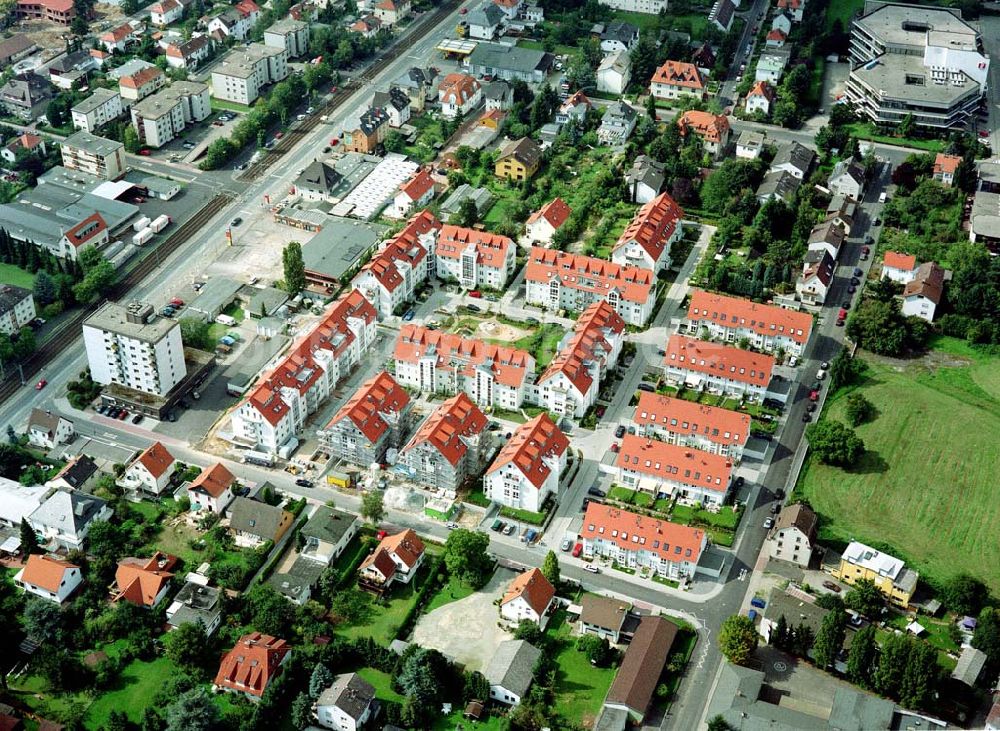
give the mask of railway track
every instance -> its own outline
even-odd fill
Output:
[[[156,253],[151,252],[105,293],[105,298],[75,312],[71,318],[63,322],[58,332],[51,338],[43,342],[33,354],[21,363],[26,383],[30,384],[32,377],[73,343],[80,335],[82,324],[105,300],[116,300],[126,295],[156,269],[161,262],[197,233],[206,223],[232,200],[232,195],[218,194],[192,217],[176,229],[166,240],[159,244]],[[22,387],[16,370],[8,368],[7,378],[0,382],[0,405]]]
[[[398,42],[388,48],[368,67],[359,75],[339,87],[337,92],[316,112],[294,129],[289,131],[262,159],[250,165],[244,173],[237,178],[242,182],[253,182],[257,180],[284,155],[319,124],[320,118],[336,111],[356,89],[370,82],[392,62],[423,38],[460,4],[460,0],[448,0],[429,13],[424,15],[413,30]]]

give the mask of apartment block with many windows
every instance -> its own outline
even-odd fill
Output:
[[[119,142],[99,137],[81,130],[66,138],[60,146],[63,167],[87,173],[106,180],[115,180],[125,174],[124,145]]]

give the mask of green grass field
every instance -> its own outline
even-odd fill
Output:
[[[392,680],[389,674],[370,667],[365,667],[357,670],[357,674],[372,685],[375,689],[377,698],[387,701],[393,701],[398,703],[402,703],[404,698],[392,689]]]
[[[141,720],[142,714],[156,692],[163,684],[165,678],[169,678],[178,671],[169,659],[162,657],[151,662],[133,661],[123,669],[114,690],[106,691],[99,694],[88,710],[85,724],[86,728],[101,729],[106,728],[109,715],[114,710],[123,710],[128,716],[130,721],[137,723]]]
[[[567,623],[565,611],[561,610],[553,616],[547,631],[556,641],[556,678],[554,686],[555,699],[554,706],[569,724],[590,728],[597,716],[616,673],[616,668],[597,668],[592,666],[584,654],[576,649],[576,637],[573,633],[573,626]]]
[[[363,637],[370,637],[380,644],[387,645],[394,639],[404,617],[417,598],[417,588],[430,579],[428,567],[425,565],[409,584],[395,587],[389,592],[383,602],[373,604],[371,613],[365,620],[356,624],[345,623],[337,626],[335,633],[351,639]]]
[[[863,9],[864,5],[864,0],[838,0],[829,4],[826,10],[825,23],[825,27],[828,31],[832,28],[835,21],[840,19],[842,27],[845,31],[849,31],[851,20],[855,13]]]
[[[938,139],[924,139],[895,137],[878,133],[870,123],[856,122],[848,126],[853,137],[864,140],[869,140],[883,144],[910,147],[928,152],[941,152],[945,149],[946,141]]]
[[[0,263],[0,283],[12,285],[32,290],[34,282],[34,275],[13,265],[4,263]]]
[[[799,482],[798,490],[821,516],[821,539],[842,543],[853,539],[892,547],[894,553],[928,577],[941,580],[963,571],[981,577],[995,591],[1000,590],[1000,563],[983,558],[1000,555],[1000,494],[995,487],[998,452],[995,435],[1000,432],[1000,360],[982,356],[960,341],[940,337],[931,358],[900,369],[873,363],[861,390],[878,408],[877,419],[856,429],[869,451],[858,468],[848,472],[810,461]],[[845,389],[832,398],[828,406],[831,418],[843,420]]]
[[[464,583],[454,576],[449,576],[447,581],[434,595],[427,604],[422,611],[426,614],[432,611],[448,604],[465,598],[473,594],[474,590],[468,585]]]

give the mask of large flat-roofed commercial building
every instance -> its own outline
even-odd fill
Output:
[[[288,53],[284,45],[278,47],[256,43],[233,49],[212,72],[212,87],[216,98],[242,104],[249,105],[259,97],[261,91],[266,85],[280,81],[288,75],[287,65]]]
[[[962,20],[958,10],[886,3],[869,2],[866,13],[854,21],[851,34],[850,57],[852,68],[846,89],[847,99],[862,116],[881,126],[897,125],[910,114],[916,125],[931,130],[966,129],[975,115],[985,92],[989,69],[989,57],[984,51],[981,36],[974,28]]]
[[[81,130],[63,141],[60,147],[63,167],[84,172],[108,180],[115,180],[125,173],[124,145],[120,142],[96,136],[86,131]]]
[[[131,110],[132,123],[143,143],[150,147],[160,147],[175,138],[188,124],[206,119],[211,112],[211,102],[207,85],[198,82],[176,81],[168,87],[134,105]]]
[[[554,56],[541,50],[528,49],[497,43],[479,42],[468,58],[468,64],[473,74],[482,76],[489,74],[504,80],[521,80],[526,82],[541,83],[554,63]]]
[[[319,232],[302,246],[306,280],[311,285],[331,291],[348,279],[358,270],[365,255],[374,252],[385,229],[381,226],[348,219],[330,216],[323,224]]]
[[[92,380],[103,385],[114,383],[143,392],[164,396],[187,375],[179,323],[165,318],[156,317],[152,305],[135,301],[125,306],[109,301],[83,323],[83,334]]]

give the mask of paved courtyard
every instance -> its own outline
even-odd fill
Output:
[[[500,643],[512,638],[511,634],[498,628],[498,608],[493,604],[516,573],[500,567],[484,588],[468,597],[448,604],[429,613],[420,619],[413,632],[413,642],[421,646],[436,649],[448,657],[461,664],[469,671],[484,670]]]

